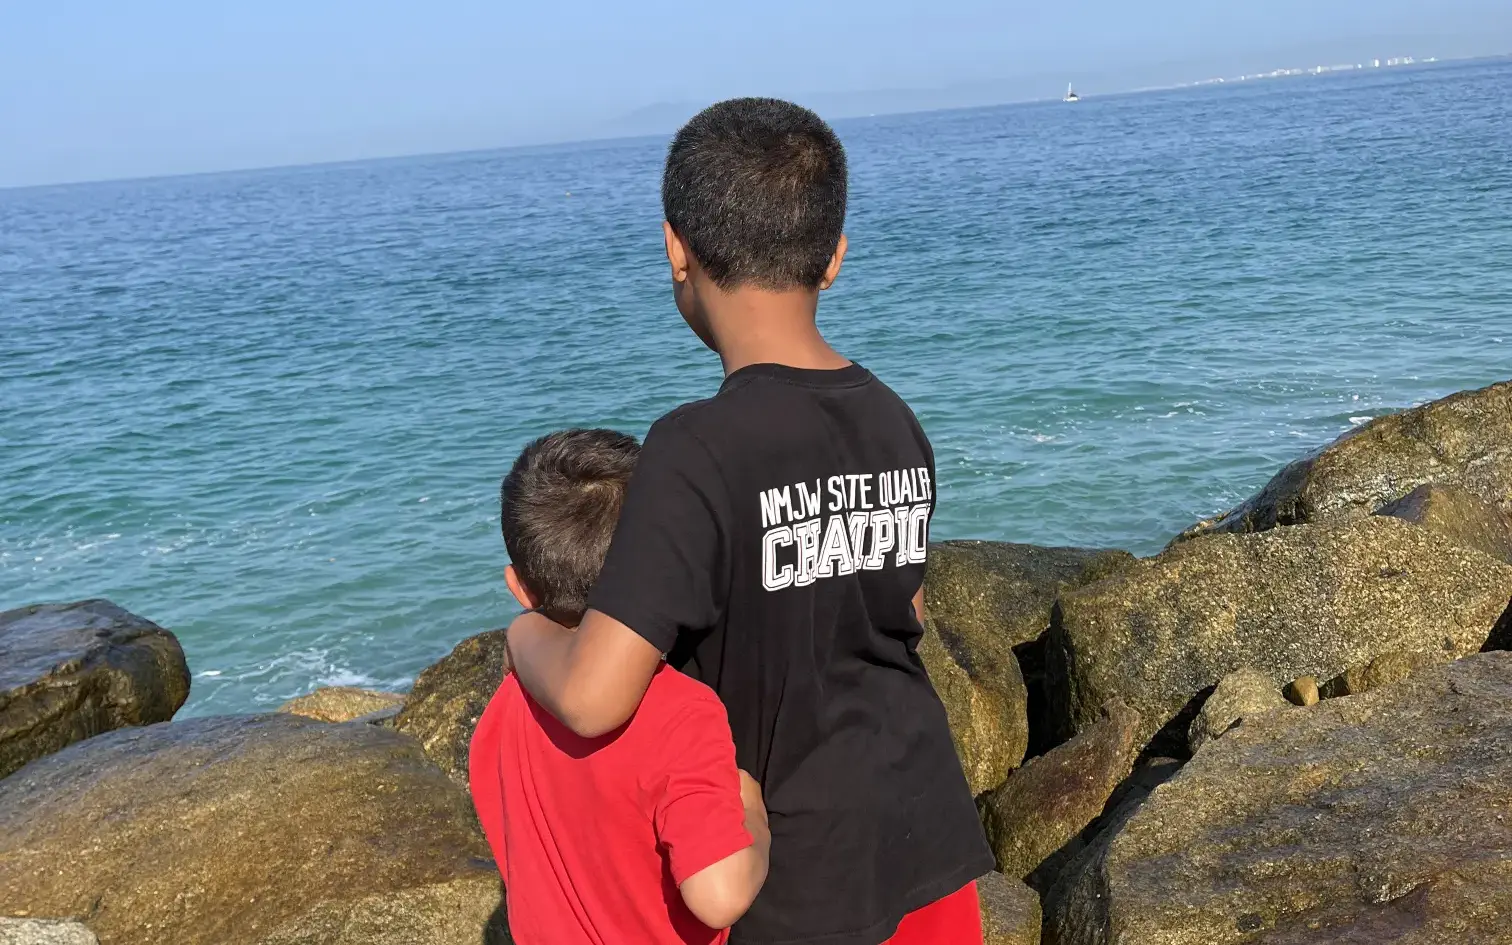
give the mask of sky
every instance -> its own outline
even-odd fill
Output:
[[[770,94],[802,100],[829,116],[984,104],[1058,95],[1070,79],[1084,92],[1113,91],[1260,70],[1401,55],[1449,58],[1512,52],[1512,4],[1505,0],[1139,0],[1023,3],[1016,0],[716,0],[532,0],[260,0],[0,1],[0,187],[158,175],[473,149],[666,131],[702,104],[737,94]]]

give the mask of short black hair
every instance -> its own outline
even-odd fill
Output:
[[[596,582],[619,517],[629,480],[641,449],[635,437],[605,429],[569,429],[544,436],[527,445],[501,483],[501,528],[506,549],[520,579],[538,600],[540,610],[555,621],[570,626],[580,623],[591,587]]]
[[[833,130],[813,112],[792,103],[769,98],[738,98],[711,105],[684,125],[670,144],[662,185],[664,216],[714,282],[725,290],[748,284],[775,290],[819,287],[842,235],[847,201],[846,152]]]

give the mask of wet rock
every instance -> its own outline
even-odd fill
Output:
[[[72,921],[0,917],[0,945],[98,945],[98,939],[85,925]]]
[[[1366,663],[1353,667],[1323,685],[1322,693],[1325,698],[1334,698],[1359,694],[1400,681],[1421,669],[1436,662],[1423,654],[1400,651],[1389,651],[1378,656]]]
[[[349,687],[324,687],[290,701],[279,707],[278,711],[332,723],[345,722],[392,710],[397,711],[404,703],[405,697],[400,694]]]
[[[32,606],[0,613],[0,779],[30,762],[78,741],[121,727],[143,725],[169,720],[187,698],[190,685],[189,673],[181,646],[171,632],[101,599],[68,604]]]
[[[0,783],[0,904],[36,915],[80,915],[105,945],[169,942],[180,945],[481,945],[504,942],[499,879],[464,793],[431,763],[413,740],[385,728],[362,725],[333,725],[287,714],[208,718],[110,732],[33,763]]]
[[[508,668],[504,628],[481,633],[463,640],[447,656],[421,673],[394,722],[397,729],[419,740],[428,756],[457,783],[467,786],[469,745],[480,716],[500,685]]]
[[[1000,787],[980,797],[978,804],[987,836],[997,858],[998,869],[1010,878],[1021,879],[1033,873],[1045,860],[1079,835],[1103,810],[1114,790],[1129,774],[1141,746],[1136,741],[1140,715],[1118,701],[1106,705],[1104,717],[1081,734],[1044,755],[1030,760]]]
[[[1512,569],[1474,551],[1460,548],[1431,532],[1389,517],[1368,517],[1334,525],[1299,526],[1252,535],[1218,535],[1177,545],[1125,575],[1064,595],[1046,643],[1047,671],[1056,712],[1069,734],[1093,724],[1104,701],[1119,697],[1141,713],[1144,740],[1165,729],[1153,750],[1169,754],[1186,751],[1185,734],[1203,692],[1240,666],[1252,666],[1280,685],[1305,674],[1326,679],[1389,650],[1419,653],[1442,662],[1476,652],[1486,643],[1512,598]]]
[[[1271,677],[1251,667],[1242,667],[1222,679],[1199,711],[1189,730],[1189,746],[1193,755],[1208,741],[1222,736],[1233,727],[1254,716],[1291,707],[1291,703],[1277,690]]]
[[[1395,517],[1437,532],[1460,546],[1478,550],[1505,563],[1512,564],[1512,515],[1498,506],[1464,489],[1450,485],[1431,484],[1418,487],[1405,496],[1382,507],[1376,514]]]
[[[982,918],[983,945],[1037,945],[1040,941],[1042,918],[1040,901],[1036,893],[1018,881],[995,872],[979,879],[977,884]]]
[[[1139,807],[1047,900],[1047,940],[1058,945],[1225,945],[1258,942],[1294,945],[1348,942],[1417,945],[1507,941],[1512,915],[1512,738],[1512,654],[1494,651],[1431,667],[1395,685],[1301,710],[1263,714],[1208,746]]]
[[[1291,704],[1304,707],[1315,704],[1319,701],[1320,695],[1318,680],[1312,676],[1302,676],[1287,685],[1283,693]]]
[[[1180,540],[1212,532],[1254,532],[1282,525],[1338,521],[1364,516],[1428,483],[1456,485],[1512,514],[1512,381],[1462,393],[1377,419],[1348,432],[1329,445],[1285,467],[1260,492],[1224,515],[1198,524],[1184,532]]]
[[[975,678],[962,663],[970,664],[970,660],[959,660],[944,646],[932,620],[926,621],[925,633],[917,650],[945,707],[956,749],[974,795],[1001,784],[1023,759],[1028,741],[1027,692],[1016,661],[1010,651],[1006,661],[989,674]]]

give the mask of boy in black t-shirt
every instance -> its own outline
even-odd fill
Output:
[[[663,183],[664,231],[677,307],[691,328],[722,360],[726,377],[715,397],[677,409],[657,422],[648,434],[604,568],[576,634],[533,612],[517,618],[507,632],[516,674],[534,698],[580,735],[594,736],[616,729],[633,715],[662,657],[714,688],[727,708],[740,766],[763,783],[772,833],[770,878],[731,941],[791,945],[876,945],[886,941],[974,945],[982,940],[973,881],[994,866],[938,700],[915,650],[923,623],[922,584],[935,482],[933,450],[907,405],[879,380],[829,347],[814,324],[819,292],[835,280],[845,254],[846,157],[834,133],[811,112],[778,100],[740,99],[713,105],[682,128],[670,147]]]

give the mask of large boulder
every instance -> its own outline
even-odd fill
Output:
[[[291,700],[279,707],[278,711],[332,723],[340,723],[362,718],[370,718],[383,713],[396,713],[404,705],[405,697],[401,694],[341,686],[319,688],[308,694]]]
[[[1144,801],[1047,900],[1047,939],[1057,945],[1236,945],[1240,943],[1390,943],[1408,945],[1508,942],[1512,921],[1512,724],[1512,653],[1492,652],[1424,670],[1403,682],[1359,696],[1258,716],[1209,746]]]
[[[475,825],[468,796],[433,765],[413,740],[385,728],[356,723],[333,725],[287,714],[206,718],[117,731],[88,740],[30,765],[0,783],[0,904],[35,916],[80,916],[105,945],[169,942],[179,945],[480,945],[507,942],[497,870]]]
[[[1118,701],[1107,705],[1103,719],[1080,735],[1023,765],[1001,786],[979,798],[978,803],[986,833],[997,859],[998,869],[1012,879],[1026,878],[1100,816],[1114,790],[1130,773],[1141,746],[1136,742],[1139,714]]]
[[[1202,695],[1230,672],[1248,665],[1268,675],[1277,689],[1304,674],[1327,680],[1390,649],[1421,654],[1442,662],[1481,650],[1512,601],[1512,568],[1475,551],[1461,548],[1430,531],[1387,517],[1367,517],[1338,524],[1290,527],[1252,535],[1217,535],[1177,545],[1126,574],[1063,596],[1046,643],[1051,698],[1066,735],[1095,724],[1103,702],[1119,697],[1141,713],[1144,739],[1167,727],[1158,751],[1185,752],[1185,733]]]
[[[0,779],[30,762],[78,741],[125,726],[138,726],[169,720],[187,699],[191,683],[183,651],[172,633],[103,599],[67,604],[32,606],[0,613]]]
[[[998,785],[1025,754],[1018,732],[1027,721],[1024,739],[1030,752],[1040,754],[1054,743],[1046,723],[1041,638],[1049,625],[1054,602],[1060,594],[1126,571],[1137,563],[1131,554],[1117,550],[1041,547],[1032,545],[973,540],[931,543],[925,585],[926,608],[940,647],[927,640],[921,649],[938,686],[943,677],[959,675],[973,684],[945,685],[953,729],[974,790],[978,792]],[[1027,717],[1021,722],[1017,705],[1021,687],[1027,699]],[[935,673],[947,663],[936,655],[941,648],[948,655],[952,670]]]
[[[1449,485],[1422,485],[1405,496],[1383,506],[1376,514],[1391,516],[1434,530],[1459,545],[1481,551],[1505,563],[1512,564],[1512,516],[1500,507],[1464,489]]]
[[[445,658],[420,673],[394,724],[397,729],[419,740],[427,755],[457,783],[467,786],[470,740],[482,713],[501,684],[508,669],[505,629],[498,629],[478,634],[463,640]]]
[[[1461,392],[1427,404],[1373,420],[1342,435],[1331,444],[1286,466],[1261,491],[1229,512],[1189,528],[1182,539],[1211,532],[1258,532],[1280,525],[1338,521],[1370,514],[1421,485],[1432,483],[1457,485],[1512,513],[1512,384],[1511,380],[1477,390]]]
[[[973,662],[973,668],[982,670],[1008,662],[1015,646],[1038,639],[1048,626],[1054,601],[1062,593],[1128,570],[1137,561],[1130,553],[1118,550],[1048,547],[1001,542],[968,540],[930,543],[925,588],[927,612],[948,645]]]
[[[977,885],[982,921],[983,945],[1038,945],[1041,936],[1042,912],[1038,895],[1022,883],[994,871],[978,880]]]
[[[1188,739],[1191,752],[1195,754],[1206,743],[1225,734],[1246,719],[1261,714],[1291,707],[1291,703],[1277,688],[1271,676],[1249,667],[1243,667],[1224,677],[1204,703],[1189,729]]]
[[[917,651],[946,710],[952,737],[973,795],[1001,784],[1024,757],[1028,741],[1027,691],[1016,660],[1010,651],[1006,661],[986,673],[972,674],[972,662],[947,649],[931,620],[927,620],[924,634]]]

